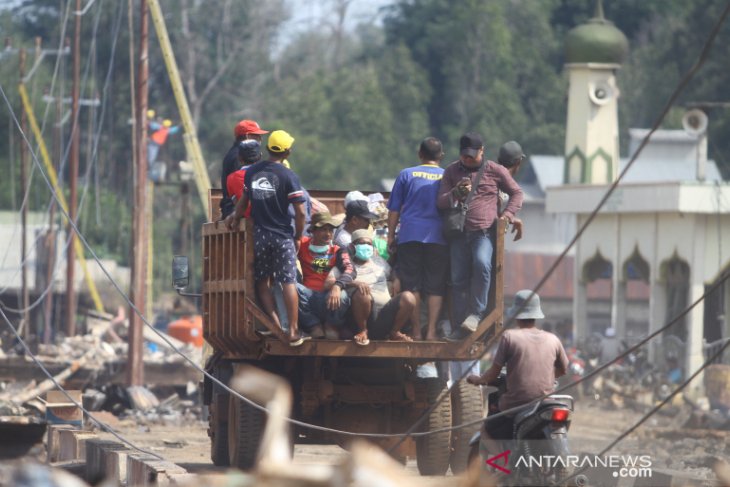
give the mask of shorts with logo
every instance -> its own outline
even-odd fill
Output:
[[[296,283],[296,252],[294,242],[292,238],[283,236],[261,228],[254,225],[254,276],[256,281],[261,281],[273,275],[276,281],[283,284]]]
[[[448,246],[438,244],[417,242],[413,241],[397,245],[397,274],[401,282],[401,289],[405,291],[421,292],[427,295],[438,296],[444,296],[448,277],[449,253]]]

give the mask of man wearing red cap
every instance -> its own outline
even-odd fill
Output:
[[[253,120],[241,120],[234,128],[235,141],[227,153],[223,160],[223,165],[221,177],[221,185],[223,196],[220,202],[220,207],[222,215],[220,219],[224,219],[233,212],[235,206],[233,201],[227,190],[227,179],[229,175],[237,170],[240,166],[238,158],[238,147],[241,141],[249,139],[253,139],[261,142],[263,134],[270,133],[261,128],[257,122]]]

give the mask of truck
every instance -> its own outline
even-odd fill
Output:
[[[219,217],[220,190],[210,190],[208,219],[202,226],[202,300],[203,334],[212,351],[205,364],[205,371],[226,385],[242,365],[249,364],[286,378],[293,391],[292,417],[299,421],[328,428],[359,433],[405,433],[434,405],[442,394],[447,396],[421,422],[418,431],[426,431],[463,424],[483,417],[483,401],[480,389],[460,381],[449,390],[443,367],[450,361],[472,361],[481,357],[499,335],[503,325],[503,263],[505,223],[500,222],[495,237],[488,313],[473,334],[460,342],[432,341],[401,342],[372,340],[368,346],[359,346],[351,340],[309,340],[299,347],[288,347],[283,331],[269,319],[257,302],[253,277],[253,230],[251,220],[242,220],[237,230],[229,231]],[[202,401],[208,408],[208,433],[211,443],[211,460],[216,465],[249,469],[253,467],[266,420],[266,413],[232,395],[205,375],[203,380]],[[422,475],[444,475],[449,468],[455,473],[465,471],[469,457],[469,439],[479,428],[478,424],[467,428],[406,439],[390,454],[401,461],[415,457],[419,471]],[[346,445],[348,438],[338,433],[292,425],[293,443],[332,444]],[[343,213],[344,191],[310,191],[310,195],[326,205],[332,214]],[[399,437],[375,439],[382,448],[394,447]],[[187,282],[187,276],[178,274],[179,282]]]

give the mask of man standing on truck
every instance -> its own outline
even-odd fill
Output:
[[[329,211],[322,211],[312,215],[309,229],[312,237],[304,236],[298,254],[301,266],[303,284],[297,284],[299,299],[299,319],[300,327],[314,338],[339,338],[339,330],[343,325],[346,314],[350,307],[350,299],[345,289],[354,280],[355,272],[347,248],[343,249],[333,243],[333,233],[339,222],[335,221]],[[333,268],[338,268],[340,276],[328,286],[326,282],[327,277]]]
[[[526,157],[522,150],[520,144],[515,141],[508,141],[501,146],[499,150],[498,160],[499,164],[505,167],[513,178],[516,176],[522,162]],[[523,228],[523,223],[521,219],[514,217],[512,220],[512,232],[514,235],[513,241],[517,241],[522,238]],[[508,195],[500,191],[500,216],[505,209],[509,200]]]
[[[235,139],[233,144],[223,159],[221,178],[222,198],[220,202],[221,215],[221,219],[227,218],[234,210],[235,204],[231,198],[231,194],[227,191],[227,184],[228,176],[240,168],[238,153],[238,148],[241,141],[252,139],[261,142],[263,134],[268,134],[269,132],[262,129],[256,121],[252,120],[241,120],[234,128],[234,135]]]
[[[460,158],[447,167],[440,184],[437,206],[442,209],[452,208],[464,203],[472,189],[472,185],[477,185],[467,208],[463,232],[450,241],[450,253],[452,292],[452,321],[459,326],[446,338],[453,341],[462,340],[476,329],[486,314],[491,275],[494,231],[498,218],[512,222],[522,203],[523,193],[506,168],[492,161],[484,160],[484,148],[481,136],[476,133],[467,133],[460,138]],[[505,192],[510,197],[502,216],[498,217],[498,190]],[[480,180],[476,182],[476,176],[485,164]]]
[[[261,145],[259,141],[252,139],[246,139],[239,143],[238,148],[238,157],[240,168],[236,171],[232,172],[228,177],[226,186],[228,194],[234,203],[242,198],[245,174],[248,167],[261,159]],[[250,217],[250,206],[246,213],[245,217]]]
[[[428,137],[422,141],[418,153],[421,164],[401,171],[394,184],[388,203],[388,249],[391,254],[397,252],[398,264],[397,271],[402,290],[414,292],[416,303],[411,320],[414,338],[421,339],[420,314],[420,296],[427,296],[428,319],[426,340],[437,340],[436,327],[445,293],[448,268],[448,248],[442,232],[441,218],[436,205],[440,181],[444,172],[439,164],[444,155],[441,141],[433,137]],[[395,232],[400,221],[400,228],[396,243]]]
[[[521,290],[516,295],[513,305],[507,312],[507,316],[514,316],[518,328],[506,330],[502,336],[491,366],[484,374],[468,376],[467,382],[474,385],[488,385],[496,381],[503,367],[507,368],[506,381],[506,392],[501,395],[499,402],[499,410],[504,411],[530,402],[554,391],[556,379],[565,374],[568,366],[568,358],[560,340],[552,333],[536,328],[536,320],[544,318],[538,295],[530,290]],[[514,421],[514,414],[487,421],[482,433],[487,433],[483,439],[490,453],[495,454],[502,450],[493,440],[512,440]]]
[[[357,279],[348,286],[351,297],[352,315],[357,331],[353,338],[356,344],[364,346],[369,344],[369,334],[374,339],[386,339],[409,342],[413,339],[400,331],[408,321],[415,306],[415,296],[409,291],[404,291],[391,298],[387,283],[391,271],[390,266],[374,251],[372,231],[366,229],[353,231],[349,251],[352,256]],[[328,277],[326,282],[333,282],[342,275],[335,267]]]
[[[295,173],[283,166],[282,161],[289,156],[295,138],[282,130],[276,130],[270,136],[268,142],[269,159],[261,161],[249,167],[245,174],[243,196],[236,204],[233,214],[226,219],[226,225],[230,231],[236,229],[250,201],[253,224],[254,262],[254,275],[257,294],[265,312],[277,325],[282,326],[276,311],[274,295],[271,287],[270,276],[281,284],[289,327],[289,345],[300,346],[304,340],[298,329],[298,298],[296,286],[296,256],[300,246],[305,223],[305,200],[299,180]],[[292,229],[288,208],[290,204],[295,208],[295,228]]]

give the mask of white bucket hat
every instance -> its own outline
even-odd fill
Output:
[[[530,290],[521,290],[516,293],[513,305],[507,310],[507,315],[516,319],[541,319],[545,317],[541,309],[539,296]]]

